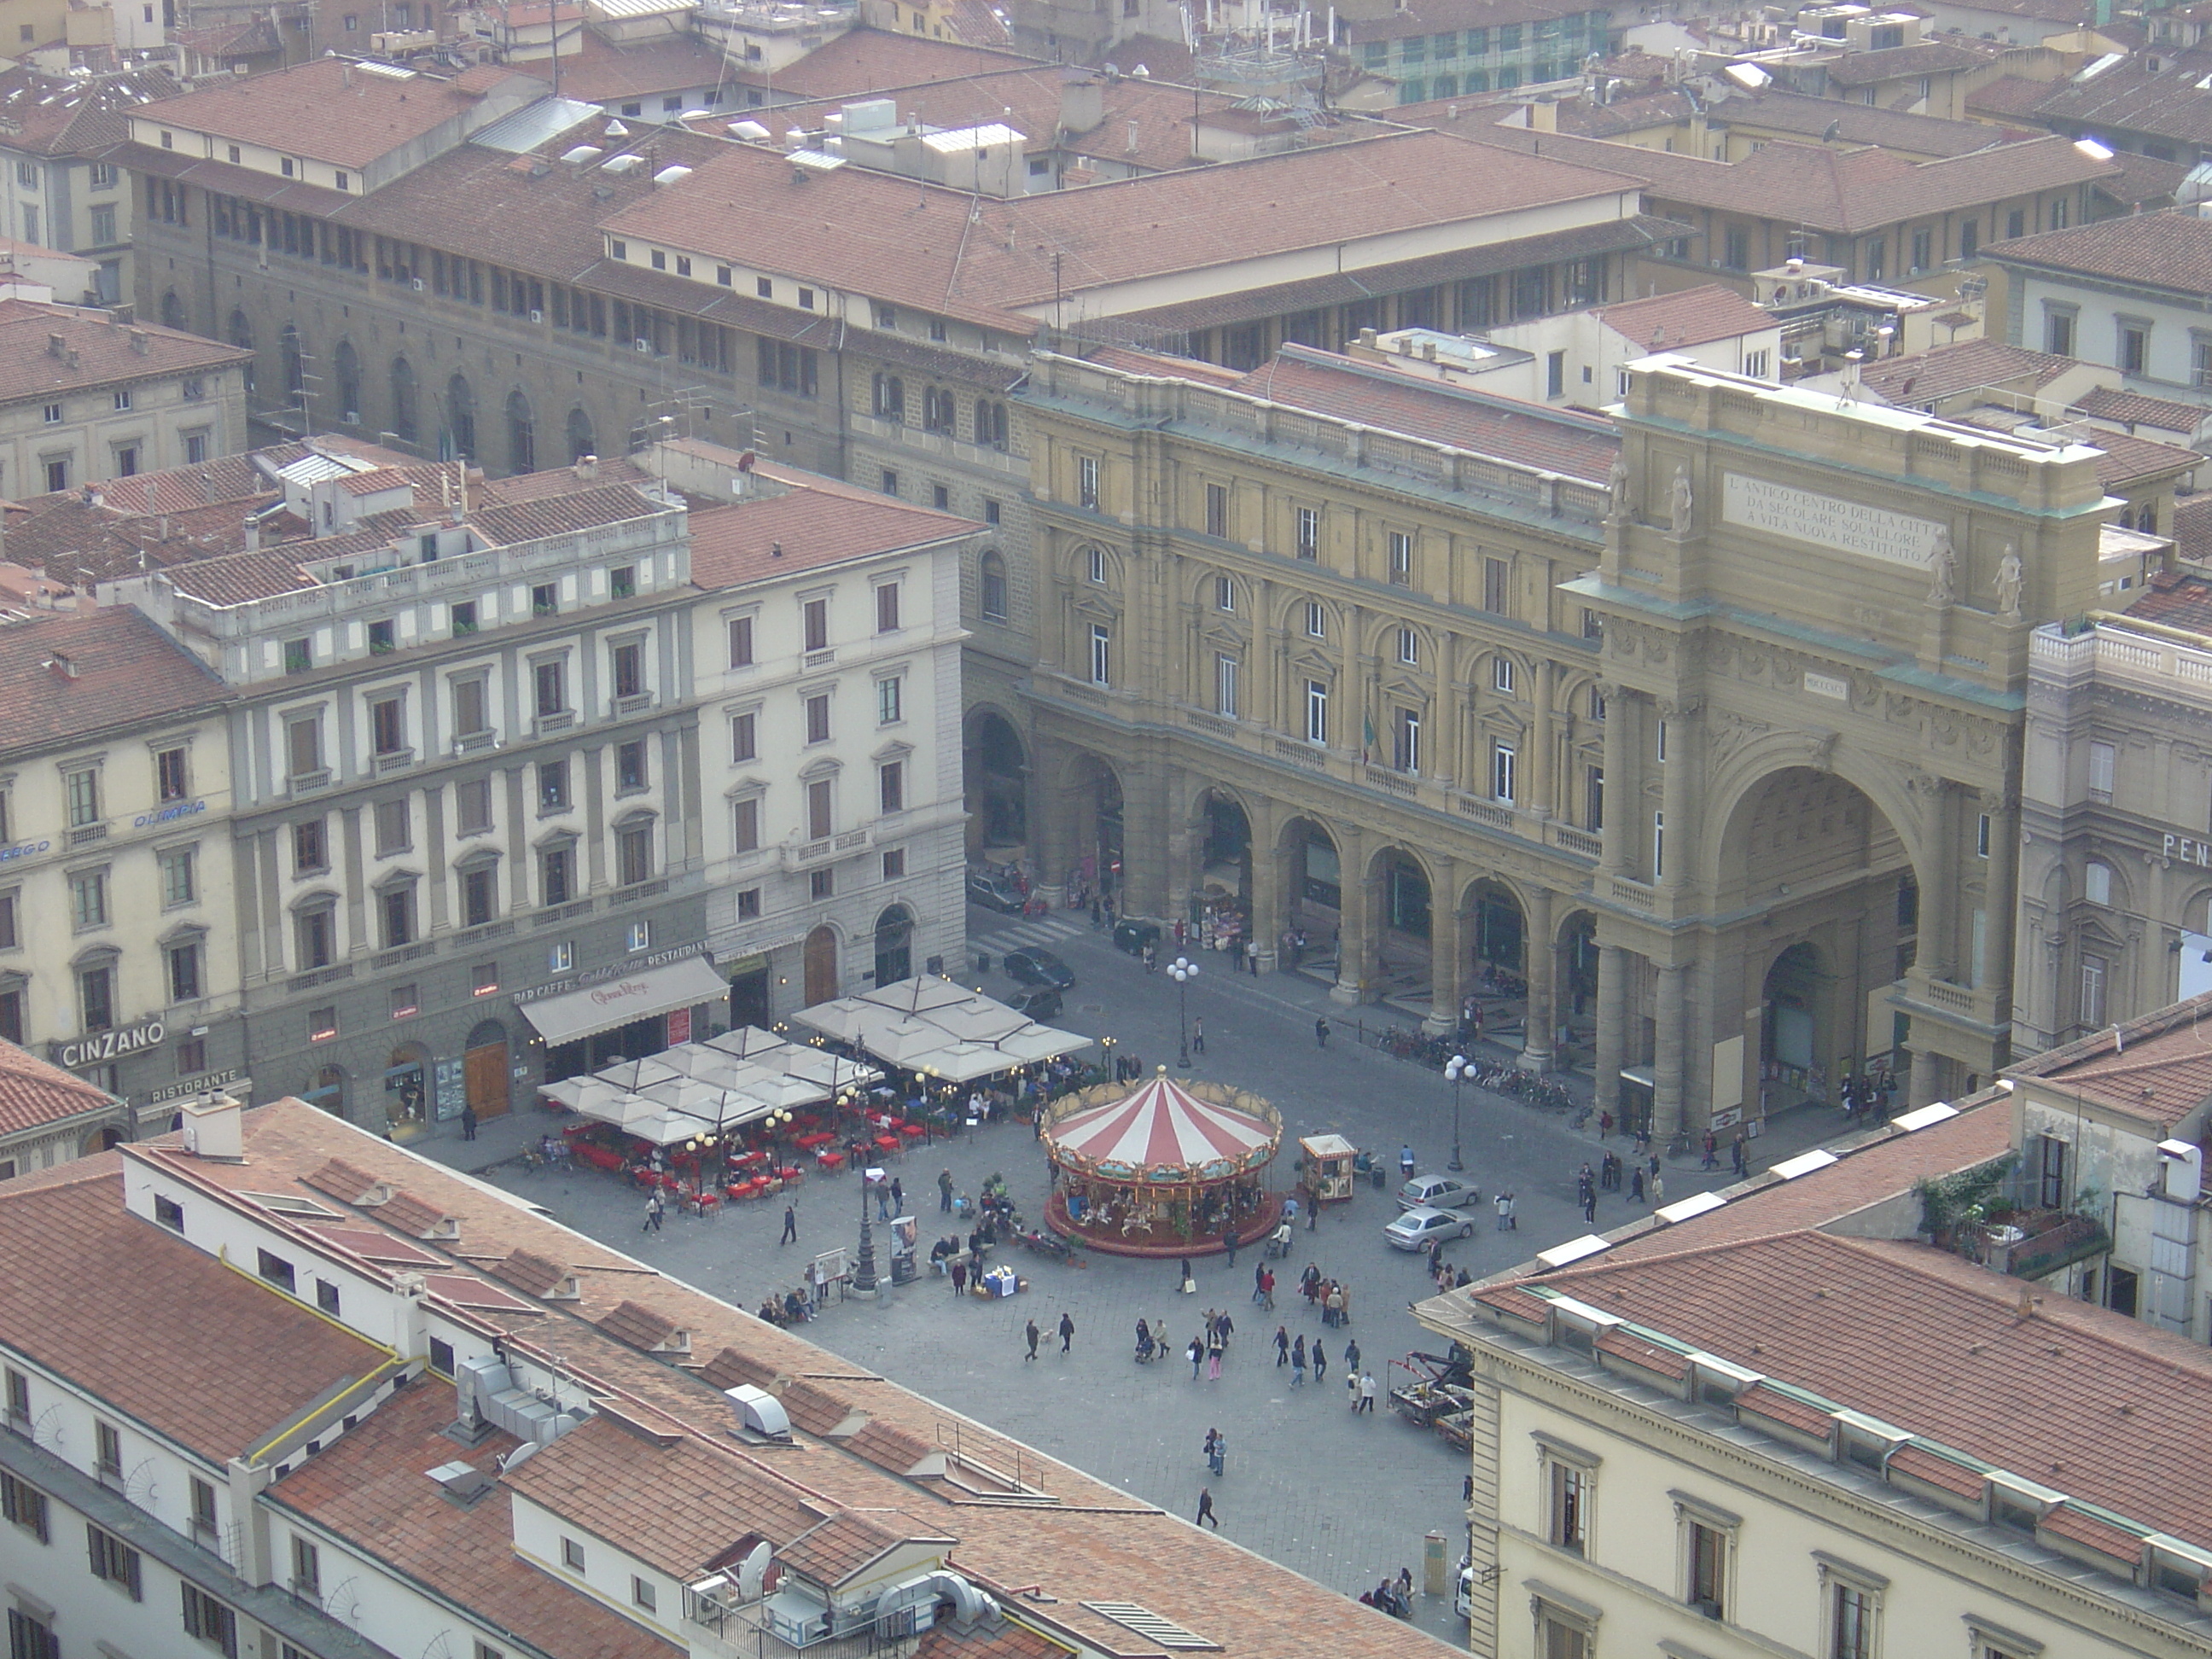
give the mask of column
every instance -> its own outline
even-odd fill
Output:
[[[1255,935],[1260,946],[1259,964],[1263,972],[1275,972],[1280,965],[1278,959],[1280,939],[1289,923],[1286,902],[1288,854],[1273,842],[1264,848],[1258,844],[1257,831],[1250,854],[1252,871],[1252,921]]]
[[[1365,990],[1372,977],[1372,955],[1381,888],[1380,878],[1366,872],[1367,855],[1364,836],[1352,838],[1348,846],[1340,843],[1340,896],[1338,979],[1330,994],[1334,1002],[1354,1006],[1366,1000]]]
[[[1985,985],[2003,989],[1993,1010],[1995,1022],[2002,1026],[2010,1019],[2014,958],[2020,840],[2017,799],[2000,791],[1983,794],[1979,808],[1990,817],[1990,854],[1984,889],[1985,921],[1984,978]],[[2155,996],[2152,1002],[2164,1002],[2164,996]]]
[[[1634,846],[1628,819],[1635,803],[1630,744],[1633,713],[1630,706],[1632,694],[1619,684],[1601,683],[1598,688],[1606,702],[1607,716],[1603,735],[1603,791],[1599,869],[1601,873],[1614,874],[1623,872],[1630,849]]]
[[[1556,1026],[1556,991],[1559,969],[1553,929],[1553,896],[1548,889],[1539,887],[1530,896],[1524,939],[1524,961],[1528,987],[1523,1048],[1517,1063],[1522,1069],[1541,1073],[1553,1069]]]
[[[1653,1131],[1654,1141],[1672,1144],[1681,1133],[1685,1120],[1686,990],[1689,964],[1670,963],[1659,967],[1656,1009],[1655,1097]]]
[[[1962,895],[1960,880],[1960,829],[1957,809],[1958,792],[1948,780],[1937,780],[1929,807],[1936,879],[1921,891],[1918,955],[1931,977],[1954,981],[1958,976]]]
[[[1439,860],[1437,882],[1431,893],[1431,999],[1430,1013],[1423,1026],[1429,1033],[1441,1035],[1458,1030],[1463,967],[1466,957],[1464,921],[1457,899],[1461,878],[1455,862]]]
[[[1677,893],[1688,884],[1696,861],[1694,799],[1698,774],[1698,740],[1701,701],[1691,699],[1658,705],[1660,716],[1667,722],[1667,757],[1663,769],[1662,808],[1664,818],[1663,878],[1656,884]]]
[[[1557,665],[1546,657],[1536,661],[1532,690],[1532,723],[1528,740],[1531,750],[1528,801],[1530,810],[1539,816],[1550,816],[1560,811],[1561,803],[1558,788],[1554,709],[1557,685]]]
[[[1629,978],[1638,958],[1621,946],[1601,945],[1599,951],[1594,1067],[1595,1097],[1599,1112],[1619,1115],[1620,1088],[1619,1079],[1626,1057]]]

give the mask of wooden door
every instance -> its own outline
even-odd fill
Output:
[[[465,1056],[465,1096],[480,1120],[507,1115],[509,1109],[508,1049],[504,1041],[467,1050]]]
[[[834,1000],[838,994],[837,944],[835,933],[828,926],[818,927],[808,935],[804,946],[804,983],[805,1006]]]

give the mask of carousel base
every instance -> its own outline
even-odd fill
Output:
[[[1069,1219],[1064,1192],[1055,1191],[1048,1200],[1045,1214],[1046,1224],[1054,1232],[1100,1253],[1142,1258],[1169,1259],[1222,1254],[1226,1250],[1219,1235],[1189,1238],[1164,1231],[1139,1230],[1126,1232],[1117,1224],[1097,1228]],[[1273,1194],[1266,1194],[1257,1212],[1238,1224],[1238,1249],[1255,1248],[1280,1224],[1282,1199]]]

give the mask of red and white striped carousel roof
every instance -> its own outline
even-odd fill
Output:
[[[1050,1133],[1062,1158],[1092,1166],[1111,1164],[1152,1170],[1164,1165],[1205,1166],[1223,1160],[1240,1166],[1258,1152],[1271,1152],[1279,1138],[1274,1127],[1249,1112],[1200,1100],[1164,1077],[1155,1077],[1121,1100],[1072,1115],[1053,1127]]]

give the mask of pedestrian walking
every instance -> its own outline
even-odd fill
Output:
[[[1212,1500],[1209,1488],[1202,1488],[1200,1496],[1195,1524],[1212,1524],[1216,1530],[1219,1531],[1219,1522],[1215,1514]]]
[[[1316,1017],[1314,1028],[1318,1048],[1327,1049],[1330,1031],[1329,1024],[1325,1017]]]
[[[1208,1380],[1219,1380],[1224,1351],[1225,1344],[1217,1328],[1209,1336],[1206,1344],[1207,1371]]]
[[[1196,1289],[1190,1263],[1187,1257],[1181,1260],[1180,1291],[1183,1294],[1194,1294]]]
[[[477,1139],[478,1118],[472,1103],[465,1103],[461,1116],[464,1140],[473,1141]]]
[[[1325,1346],[1317,1339],[1311,1346],[1314,1381],[1317,1386],[1324,1381],[1328,1366],[1328,1358]]]
[[[1200,1367],[1205,1357],[1205,1344],[1200,1337],[1194,1336],[1188,1346],[1186,1352],[1191,1364],[1193,1381],[1198,1379]]]
[[[1228,1266],[1232,1271],[1236,1262],[1238,1245],[1237,1237],[1233,1221],[1224,1228],[1222,1236],[1222,1241],[1227,1253]]]
[[[1321,1206],[1319,1199],[1316,1196],[1310,1200],[1306,1207],[1308,1231],[1316,1231]]]
[[[1656,1176],[1661,1171],[1661,1158],[1655,1151],[1650,1152],[1648,1160],[1648,1175]],[[1647,1141],[1647,1146],[1650,1144]]]
[[[1652,1209],[1656,1210],[1664,1204],[1664,1187],[1663,1177],[1658,1174],[1653,1174],[1649,1183],[1650,1200]]]
[[[1205,1051],[1205,1036],[1202,1016],[1194,1020],[1191,1043],[1191,1052],[1196,1054],[1203,1054]]]
[[[1644,1165],[1640,1163],[1632,1170],[1629,1196],[1632,1202],[1639,1203],[1644,1201],[1645,1195],[1645,1174]]]
[[[1221,1478],[1224,1472],[1225,1451],[1225,1437],[1218,1428],[1209,1428],[1203,1444],[1203,1449],[1211,1472],[1215,1478]]]
[[[1410,1182],[1415,1172],[1415,1158],[1409,1145],[1402,1144],[1399,1161],[1403,1179]]]
[[[1595,1194],[1594,1190],[1585,1188],[1582,1194],[1582,1209],[1585,1223],[1594,1225],[1595,1218]]]
[[[1601,1134],[1601,1139],[1609,1140],[1613,1132],[1614,1122],[1613,1115],[1609,1111],[1604,1111],[1600,1114]]]
[[[646,1208],[641,1231],[659,1231],[662,1229],[665,1205],[663,1195],[657,1187],[650,1195]]]
[[[1033,1317],[1026,1322],[1025,1329],[1026,1352],[1024,1357],[1024,1363],[1033,1362],[1036,1359],[1041,1332]]]
[[[1706,1170],[1717,1168],[1717,1137],[1710,1128],[1705,1133],[1702,1141],[1701,1168]]]
[[[1248,971],[1254,976],[1259,976],[1259,947],[1256,938],[1247,942],[1243,953]]]
[[[1359,1390],[1360,1397],[1360,1410],[1367,1414],[1373,1414],[1377,1390],[1376,1382],[1370,1372],[1363,1372],[1360,1378]]]
[[[1273,1270],[1262,1267],[1261,1279],[1261,1306],[1269,1310],[1273,1310],[1274,1307],[1273,1294],[1277,1280]]]
[[[902,1215],[904,1212],[902,1185],[899,1178],[895,1176],[890,1182],[890,1192],[891,1208],[894,1216]]]
[[[1515,1197],[1510,1192],[1500,1190],[1494,1198],[1497,1231],[1516,1231]]]
[[[1348,1367],[1345,1377],[1349,1410],[1356,1414],[1359,1408],[1359,1373],[1356,1367]]]
[[[796,1241],[798,1237],[794,1203],[787,1203],[784,1212],[782,1231],[779,1243],[780,1246]]]
[[[1745,1139],[1743,1132],[1740,1129],[1731,1143],[1730,1152],[1733,1172],[1740,1178],[1745,1176],[1747,1170],[1747,1161]]]
[[[1343,1354],[1343,1362],[1351,1372],[1357,1374],[1360,1364],[1360,1351],[1356,1340],[1348,1340]]]
[[[1293,1375],[1291,1387],[1296,1388],[1304,1387],[1307,1361],[1306,1340],[1302,1333],[1293,1345],[1291,1356]]]
[[[1279,1325],[1273,1340],[1278,1352],[1277,1367],[1280,1368],[1287,1366],[1291,1344],[1285,1326]]]
[[[1261,1303],[1264,1291],[1264,1281],[1267,1276],[1266,1267],[1263,1263],[1255,1265],[1254,1278],[1254,1288],[1250,1301],[1255,1306]]]
[[[1076,1326],[1070,1313],[1063,1310],[1057,1328],[1061,1342],[1061,1352],[1065,1356],[1070,1352]]]
[[[952,1292],[957,1298],[964,1293],[967,1277],[967,1267],[964,1260],[955,1259],[951,1268],[951,1279]]]
[[[947,1169],[941,1171],[937,1180],[940,1195],[940,1212],[949,1212],[952,1210],[954,1185],[951,1172]]]

